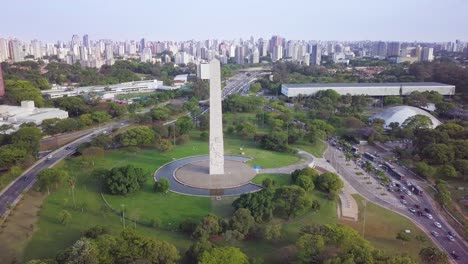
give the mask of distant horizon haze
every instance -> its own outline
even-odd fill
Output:
[[[468,1],[460,0],[414,0],[410,1],[340,0],[329,2],[310,0],[269,1],[263,0],[250,1],[246,0],[228,1],[205,0],[172,2],[143,0],[139,1],[107,0],[98,1],[82,0],[78,2],[54,0],[30,1],[20,4],[16,1],[0,0],[0,6],[7,12],[2,12],[2,19],[4,23],[0,32],[0,37],[15,37],[22,40],[36,39],[47,42],[68,41],[75,34],[81,36],[88,34],[91,40],[102,39],[110,39],[120,41],[146,39],[152,41],[174,41],[216,39],[231,40],[241,38],[245,40],[251,36],[269,38],[273,35],[277,35],[294,40],[351,41],[361,41],[442,42],[459,40],[468,41],[468,19],[466,19],[468,8]]]

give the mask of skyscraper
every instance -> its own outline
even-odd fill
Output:
[[[32,40],[31,43],[31,55],[33,55],[35,59],[43,58],[42,57],[42,43],[40,41],[36,40]]]
[[[421,56],[421,60],[425,62],[428,62],[433,61],[434,57],[433,56],[433,48],[425,47],[422,50]]]
[[[83,36],[83,46],[87,48],[89,51],[89,38],[87,34]]]
[[[321,50],[318,44],[316,44],[312,46],[310,58],[310,64],[313,65],[320,65],[321,61]]]
[[[8,41],[6,39],[0,38],[0,62],[2,62],[6,60],[10,57],[9,52],[8,45]]]
[[[245,64],[245,50],[244,46],[237,46],[235,50],[235,56],[237,65],[238,64]]]
[[[387,46],[387,56],[390,57],[396,57],[400,56],[400,46],[401,48],[400,42],[389,42]]]
[[[387,55],[387,43],[382,41],[378,41],[380,42],[375,43],[373,53],[374,56],[379,57],[386,57]]]
[[[20,41],[18,40],[11,40],[9,43],[9,51],[11,59],[14,62],[19,62],[24,61],[24,54],[22,49],[22,45]]]
[[[1,63],[0,64],[0,97],[3,97],[5,94],[5,90],[3,78],[3,75]]]
[[[272,54],[272,61],[277,61],[283,58],[283,47],[280,45],[276,46],[274,46]]]
[[[72,38],[72,45],[79,45],[80,43],[80,39],[78,35],[73,35]]]
[[[255,48],[255,49],[251,55],[251,60],[250,62],[254,64],[260,63],[259,62],[259,57],[260,59],[259,52],[258,48]]]
[[[142,52],[146,46],[146,42],[145,38],[143,38],[140,40],[140,44],[139,51]]]

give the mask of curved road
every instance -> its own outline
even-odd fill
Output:
[[[370,191],[364,186],[359,181],[355,175],[354,171],[345,165],[347,163],[344,159],[341,151],[329,145],[327,150],[324,156],[328,159],[333,167],[363,196],[368,200],[405,216],[422,229],[436,243],[448,253],[455,251],[460,258],[456,260],[449,255],[450,260],[461,264],[466,264],[468,259],[468,248],[462,236],[457,235],[454,242],[449,241],[447,237],[448,231],[456,232],[438,212],[437,209],[433,207],[430,198],[425,194],[422,196],[418,196],[419,198],[417,203],[423,208],[430,208],[433,217],[432,221],[424,216],[418,216],[410,212],[406,206],[401,206],[399,207],[384,200]],[[442,224],[442,228],[435,227],[434,222],[438,222]],[[431,231],[435,231],[440,235],[436,237],[431,235]],[[409,206],[413,206],[411,203]]]
[[[96,134],[111,130],[115,128],[120,128],[128,125],[128,121],[122,121],[118,123],[113,123],[94,130],[74,141],[48,154],[51,158],[44,157],[39,160],[18,178],[0,192],[0,216],[6,216],[9,212],[9,207],[16,205],[24,192],[29,190],[37,180],[37,174],[44,169],[51,167],[61,160],[75,153],[77,147],[83,143],[89,142]]]
[[[258,185],[250,183],[242,186],[232,188],[220,189],[207,189],[197,188],[185,185],[176,180],[175,181],[174,173],[177,169],[187,164],[194,162],[206,160],[209,158],[206,154],[202,156],[198,156],[186,158],[181,159],[170,162],[160,167],[154,174],[154,178],[156,181],[165,178],[170,181],[170,191],[181,194],[189,195],[194,196],[202,196],[206,197],[213,196],[235,196],[240,195],[245,193],[249,193],[259,191],[263,188]],[[244,157],[240,156],[226,155],[224,159],[243,162],[250,160],[249,158]]]

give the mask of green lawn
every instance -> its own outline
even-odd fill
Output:
[[[316,142],[312,144],[308,142],[304,141],[294,145],[292,146],[295,147],[295,148],[303,150],[312,154],[316,157],[321,158],[323,157],[323,153],[324,153],[327,147],[327,144],[324,142],[320,140],[317,140]]]
[[[108,168],[130,164],[142,168],[151,175],[160,166],[175,159],[190,156],[208,154],[208,143],[193,136],[193,140],[182,146],[177,146],[172,150],[166,153],[160,153],[153,149],[142,149],[135,153],[124,150],[107,151],[104,157],[89,159],[78,157],[70,158],[58,165],[68,170],[70,174],[77,179],[75,190],[77,208],[74,207],[70,189],[65,183],[45,199],[41,212],[38,226],[38,230],[33,236],[25,251],[25,260],[51,256],[58,251],[67,247],[80,237],[81,232],[92,226],[99,224],[105,225],[115,233],[119,232],[123,229],[120,217],[105,207],[100,195],[98,184],[98,179],[91,177],[92,170],[99,168]],[[187,236],[171,231],[177,229],[178,223],[187,218],[200,219],[207,214],[212,212],[224,217],[229,217],[233,211],[231,204],[235,198],[224,198],[219,201],[210,198],[192,197],[172,193],[164,194],[157,194],[152,191],[153,183],[152,178],[148,177],[146,184],[142,186],[142,190],[126,197],[120,196],[104,195],[113,208],[120,209],[124,205],[126,215],[145,223],[155,218],[161,222],[161,228],[153,228],[137,225],[137,232],[171,242],[183,253],[192,242]],[[253,142],[249,142],[236,138],[227,138],[225,141],[226,153],[239,154],[239,147],[243,147],[244,154],[255,158],[252,164],[258,164],[264,167],[286,166],[300,160],[297,156],[258,149]],[[69,211],[72,215],[72,221],[66,226],[59,223],[59,214],[64,209]],[[127,225],[132,224],[127,219]]]
[[[418,227],[405,217],[370,202],[366,202],[366,208],[364,211],[364,201],[366,200],[359,195],[353,195],[357,202],[359,207],[359,221],[355,222],[347,221],[342,222],[352,227],[362,234],[364,228],[364,237],[375,247],[391,254],[401,254],[406,253],[415,259],[419,259],[418,255],[421,248],[432,245],[431,240]],[[396,239],[397,233],[402,230],[411,230],[411,241],[406,242]],[[421,242],[415,239],[416,236],[422,236],[425,238],[425,242]],[[363,226],[364,214],[366,219],[365,223],[365,227]]]
[[[288,174],[257,174],[252,180],[253,183],[259,184],[261,185],[264,179],[268,178],[275,181],[278,186],[287,185],[291,183],[291,176]]]

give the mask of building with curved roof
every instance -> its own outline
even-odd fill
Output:
[[[384,128],[388,129],[390,123],[394,122],[398,122],[400,126],[410,117],[417,115],[423,115],[429,117],[432,122],[432,129],[442,124],[439,120],[429,113],[419,108],[414,107],[410,106],[393,106],[395,107],[390,107],[386,109],[379,113],[378,113],[371,117],[371,119],[382,119],[385,121]]]

